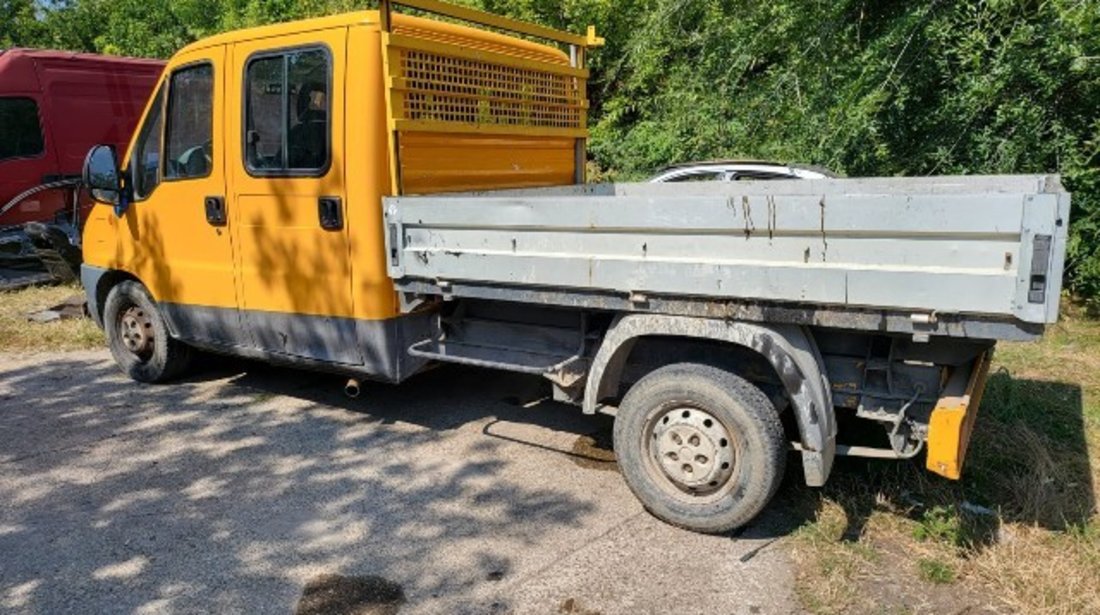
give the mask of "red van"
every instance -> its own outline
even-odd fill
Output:
[[[114,144],[121,150],[127,143],[164,65],[159,61],[42,50],[12,49],[0,51],[0,229],[34,221],[53,221],[59,213],[72,210],[76,192],[71,188],[46,190],[11,203],[12,199],[29,189],[44,184],[79,178],[85,154],[91,146],[99,143]]]

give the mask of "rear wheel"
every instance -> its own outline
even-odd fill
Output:
[[[134,281],[124,281],[115,286],[109,293],[104,306],[104,322],[109,348],[122,371],[137,381],[151,383],[164,382],[182,374],[189,365],[191,354],[190,348],[171,337],[163,318],[148,291],[140,284]]]
[[[629,390],[616,415],[614,430],[615,449],[627,484],[652,514],[670,523],[698,532],[717,533],[739,528],[755,517],[775,494],[783,474],[786,457],[785,439],[779,417],[772,403],[761,390],[737,375],[706,365],[684,363],[665,366],[645,376]]]

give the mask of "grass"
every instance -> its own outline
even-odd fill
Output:
[[[104,335],[90,319],[76,319],[43,323],[28,322],[28,313],[55,306],[74,294],[82,294],[84,290],[75,285],[33,287],[15,291],[0,292],[0,352],[47,352],[105,347]]]
[[[921,578],[927,582],[939,584],[948,584],[955,581],[956,575],[954,568],[951,564],[936,558],[923,558],[918,561],[918,569]]]
[[[917,611],[936,612],[936,605],[961,604],[961,596],[995,609],[1048,614],[1100,613],[1100,520],[1095,499],[1100,491],[1100,322],[1071,307],[1040,342],[999,344],[961,482],[946,481],[925,471],[919,463],[839,460],[827,487],[819,491],[797,488],[791,498],[808,511],[808,520],[795,534],[794,546],[799,596],[804,607],[815,613],[871,612],[913,604],[934,605]],[[898,553],[908,565],[883,565]],[[884,584],[892,590],[881,594]]]

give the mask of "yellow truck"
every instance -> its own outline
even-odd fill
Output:
[[[172,57],[126,153],[99,145],[88,153],[83,177],[98,201],[85,226],[82,277],[90,309],[122,370],[140,382],[166,382],[184,372],[194,348],[344,374],[354,395],[361,377],[399,384],[433,363],[448,362],[540,375],[558,400],[615,417],[614,446],[625,479],[650,512],[667,521],[697,531],[722,532],[749,522],[776,493],[791,449],[798,452],[807,484],[824,485],[836,454],[923,459],[930,472],[958,479],[994,344],[998,339],[1032,339],[1057,318],[1070,198],[1055,175],[585,185],[587,55],[602,42],[593,29],[579,36],[431,0],[401,0],[367,11],[226,33],[191,44]],[[882,425],[879,442],[838,442],[838,420]]]

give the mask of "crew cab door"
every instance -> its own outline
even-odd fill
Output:
[[[225,47],[217,46],[177,55],[149,106],[126,162],[134,200],[120,219],[99,206],[95,215],[106,216],[109,224],[118,226],[120,266],[136,275],[147,286],[163,309],[174,332],[179,338],[225,346],[246,345],[249,340],[241,335],[234,276],[233,251],[226,213],[225,187],[224,109]],[[88,246],[92,251],[102,250],[101,246]]]
[[[244,82],[232,91],[233,125],[229,132],[233,147],[233,204],[231,208],[236,246],[242,310],[254,343],[265,351],[330,362],[354,364],[362,363],[352,313],[351,283],[345,190],[344,141],[344,64],[347,30],[340,28],[244,42],[233,46],[233,67]]]

